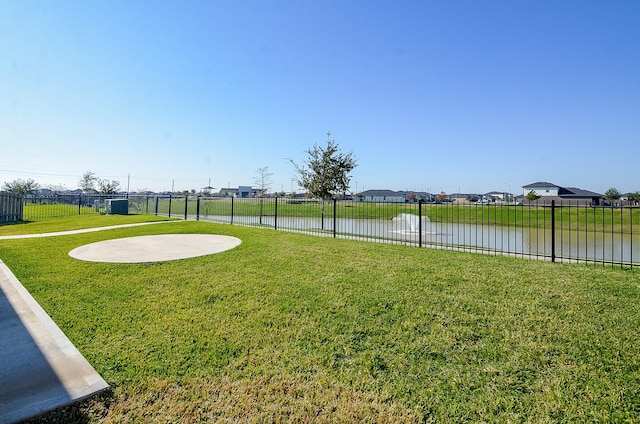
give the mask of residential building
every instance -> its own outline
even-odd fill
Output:
[[[407,200],[407,193],[402,191],[382,190],[367,190],[357,194],[356,199],[363,202],[380,202],[401,203],[405,203]]]
[[[536,193],[540,197],[539,201],[547,201],[556,200],[564,203],[596,206],[601,204],[601,202],[603,195],[595,192],[574,187],[563,187],[547,182],[537,182],[523,186],[523,195],[525,199],[528,193],[532,191]]]

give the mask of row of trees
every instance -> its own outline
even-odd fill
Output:
[[[114,180],[102,179],[96,177],[94,173],[87,171],[82,177],[79,183],[80,188],[86,193],[101,194],[116,194],[120,189],[120,183]],[[22,180],[21,178],[13,181],[4,183],[2,189],[4,191],[24,195],[32,195],[42,188],[32,179]],[[62,188],[53,188],[62,191]]]
[[[120,182],[115,180],[101,179],[95,176],[93,172],[86,171],[79,182],[80,188],[86,193],[111,194],[117,194],[120,190]]]
[[[6,182],[3,184],[2,191],[14,193],[22,195],[28,195],[33,194],[40,189],[40,185],[32,179],[24,180],[18,179],[11,182]]]
[[[326,146],[321,146],[316,143],[312,148],[306,151],[308,157],[302,166],[290,159],[296,171],[296,182],[315,198],[326,200],[342,195],[346,195],[350,185],[350,173],[357,165],[356,160],[352,152],[348,153],[343,153],[336,142],[328,138]],[[93,172],[86,171],[78,183],[80,188],[86,193],[109,194],[116,194],[120,189],[119,181],[98,178]],[[24,180],[19,179],[4,184],[2,190],[25,195],[35,194],[41,187],[32,179]],[[272,174],[267,167],[257,169],[254,182],[262,194],[266,192],[272,183]]]
[[[604,195],[605,200],[613,203],[619,201],[622,195],[617,189],[612,187],[607,190]],[[631,193],[628,197],[629,201],[635,204],[640,204],[640,192],[636,191],[637,192]]]

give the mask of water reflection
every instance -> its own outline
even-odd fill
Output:
[[[552,238],[551,229],[512,227],[434,222],[423,216],[421,221],[414,215],[396,217],[392,219],[366,219],[330,218],[323,219],[303,217],[277,217],[277,223],[274,216],[234,216],[232,221],[230,216],[201,216],[200,219],[244,225],[264,225],[289,230],[333,233],[335,221],[336,233],[364,239],[379,239],[413,244],[454,246],[465,249],[487,250],[525,255],[552,257]],[[555,254],[557,258],[623,263],[640,262],[640,237],[634,238],[630,235],[596,232],[557,230],[555,240]]]

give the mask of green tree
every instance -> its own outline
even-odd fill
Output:
[[[88,171],[83,174],[82,178],[78,182],[80,188],[86,193],[97,193],[96,186],[98,179],[93,172]]]
[[[306,162],[301,166],[291,160],[297,174],[295,179],[299,186],[304,187],[312,196],[323,200],[327,200],[345,195],[349,189],[350,181],[350,172],[357,166],[357,162],[352,152],[346,153],[341,152],[338,144],[333,140],[328,140],[325,148],[316,143],[312,148],[306,151],[308,158]],[[331,132],[327,134],[330,136]]]
[[[620,199],[621,195],[621,194],[617,189],[612,187],[607,190],[604,195],[604,199],[613,203]]]
[[[639,191],[633,192],[635,193],[630,194],[629,199],[633,204],[638,205],[640,202],[640,193]]]
[[[108,179],[97,179],[98,189],[98,194],[115,194],[118,192],[120,184],[118,181],[113,180],[109,181]]]
[[[39,189],[39,184],[32,179],[24,180],[18,179],[11,182],[5,182],[2,189],[4,191],[12,192],[12,193],[24,195],[32,194]]]
[[[305,188],[310,195],[322,200],[322,213],[321,228],[324,229],[325,201],[346,195],[350,185],[350,172],[358,165],[353,152],[343,153],[335,141],[329,139],[331,134],[329,130],[326,147],[320,146],[316,143],[312,148],[306,151],[309,159],[301,166],[291,160],[297,174],[295,180],[299,186]]]
[[[531,190],[525,197],[527,201],[532,202],[533,202],[540,198],[540,197],[535,191]]]

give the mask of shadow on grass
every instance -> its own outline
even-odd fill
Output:
[[[26,224],[34,222],[35,221],[27,220],[21,220],[23,221],[4,222],[0,222],[0,227],[10,226],[13,225],[17,225]]]
[[[114,400],[114,394],[112,388],[110,387],[93,396],[66,406],[59,408],[21,422],[23,424],[86,424],[104,419],[107,415],[110,407]]]

